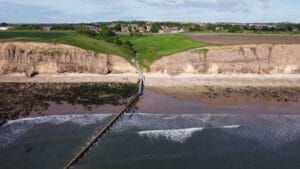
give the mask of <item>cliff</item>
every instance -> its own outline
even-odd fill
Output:
[[[24,42],[8,42],[6,43],[0,43],[0,74],[19,73],[26,73],[26,75],[31,76],[34,74],[47,74],[66,73],[64,72],[73,73],[89,73],[98,74],[121,73],[125,73],[136,72],[136,68],[128,62],[122,58],[117,56],[96,53],[71,46],[67,45],[57,44],[40,43]]]
[[[261,45],[245,45],[223,46],[210,47],[195,49],[165,57],[153,63],[150,67],[150,72],[156,72],[165,73],[173,75],[184,73],[222,74],[227,73],[240,73],[244,74],[248,73],[267,74],[295,74],[300,73],[300,45],[274,45],[265,44]]]

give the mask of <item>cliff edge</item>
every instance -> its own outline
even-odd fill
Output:
[[[60,44],[39,43],[27,42],[7,42],[3,43],[0,43],[0,74],[21,73],[26,73],[27,76],[31,76],[35,74],[46,74],[69,73],[85,73],[98,74],[121,73],[133,73],[137,72],[136,68],[124,59],[120,57],[112,55],[101,54],[88,51],[78,48],[72,46]]]
[[[233,74],[231,73],[243,74],[296,74],[300,73],[300,45],[278,45],[264,44],[260,45],[256,44],[257,45],[245,45],[223,46],[208,47],[195,49],[165,57],[153,63],[150,67],[150,72],[163,73],[172,75],[183,74]]]

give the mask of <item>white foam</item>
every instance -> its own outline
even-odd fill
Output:
[[[202,128],[189,128],[185,129],[181,129],[163,130],[157,130],[141,131],[137,133],[142,136],[147,136],[151,138],[154,138],[159,139],[160,137],[164,137],[169,140],[175,142],[179,143],[183,143],[192,136],[193,133],[202,131],[204,129]]]
[[[97,114],[93,115],[62,115],[48,116],[42,117],[26,118],[15,120],[9,121],[1,127],[4,132],[1,132],[0,139],[0,145],[3,147],[11,143],[23,135],[33,127],[36,125],[49,123],[52,124],[58,125],[60,124],[69,123],[81,126],[85,126],[87,125],[94,124],[99,121],[103,120],[103,119],[108,117],[112,115],[109,114]]]
[[[109,114],[97,114],[95,115],[59,115],[40,117],[28,118],[24,118],[16,120],[9,121],[2,127],[6,127],[11,125],[20,124],[24,125],[25,124],[30,124],[30,125],[47,123],[58,124],[68,123],[68,122],[79,125],[84,126],[90,124],[96,123],[97,121],[107,117],[111,115]]]
[[[224,129],[231,129],[240,128],[242,126],[238,125],[230,125],[228,126],[223,126]]]

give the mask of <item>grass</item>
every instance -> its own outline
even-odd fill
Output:
[[[62,38],[72,33],[70,32],[51,32],[33,31],[0,31],[0,40],[2,41],[6,40],[10,41],[19,40],[24,40],[28,41],[33,40],[46,40],[57,39]]]
[[[36,31],[0,31],[0,41],[29,41],[38,42],[57,43],[66,44],[78,47],[83,49],[90,50],[95,52],[116,55],[120,56],[124,58],[129,61],[133,55],[132,51],[127,48],[121,46],[117,46],[111,43],[107,42],[103,40],[99,40],[83,35],[77,33],[73,31],[56,31],[52,32]],[[208,44],[205,43],[195,42],[180,34],[157,35],[153,35],[136,36],[120,35],[121,40],[124,41],[129,40],[133,44],[133,48],[139,55],[139,61],[142,67],[147,68],[155,61],[165,56],[171,55],[180,52],[199,47],[207,46]]]
[[[84,49],[93,51],[98,53],[102,53],[116,55],[121,56],[127,60],[130,60],[132,57],[132,52],[129,50],[125,48],[106,42],[106,41],[94,39],[71,31],[56,31],[52,32],[36,31],[0,31],[0,42],[3,41],[26,41],[54,43],[59,43],[66,44],[78,47]]]
[[[129,61],[132,57],[133,56],[131,51],[125,48],[106,42],[106,41],[94,39],[83,35],[76,34],[72,34],[61,39],[55,39],[50,41],[57,43],[61,43],[68,44],[74,46],[79,47],[83,49],[90,50],[98,53],[102,53],[114,55],[121,56],[127,60]]]
[[[171,55],[180,52],[199,47],[207,46],[208,44],[205,43],[195,42],[182,35],[178,34],[170,34],[166,35],[156,35],[134,36],[121,36],[121,40],[126,41],[124,40],[129,40],[133,45],[134,50],[136,50],[139,55],[139,61],[142,66],[147,68],[155,61],[165,56]]]

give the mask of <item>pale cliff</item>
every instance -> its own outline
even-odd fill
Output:
[[[71,46],[68,45],[58,44],[40,43],[24,42],[8,42],[4,43],[0,43],[0,74],[19,73],[25,73],[29,76],[36,74],[46,74],[69,73],[89,73],[98,74],[121,73],[131,73],[136,72],[136,68],[124,59],[120,57],[116,56],[96,53]]]
[[[242,73],[275,74],[295,74],[300,73],[300,45],[274,45],[265,44],[261,45],[245,45],[223,46],[208,47],[195,49],[165,57],[153,63],[150,67],[150,72],[159,72],[173,75],[185,73],[190,73],[195,74],[202,73],[207,74]]]

